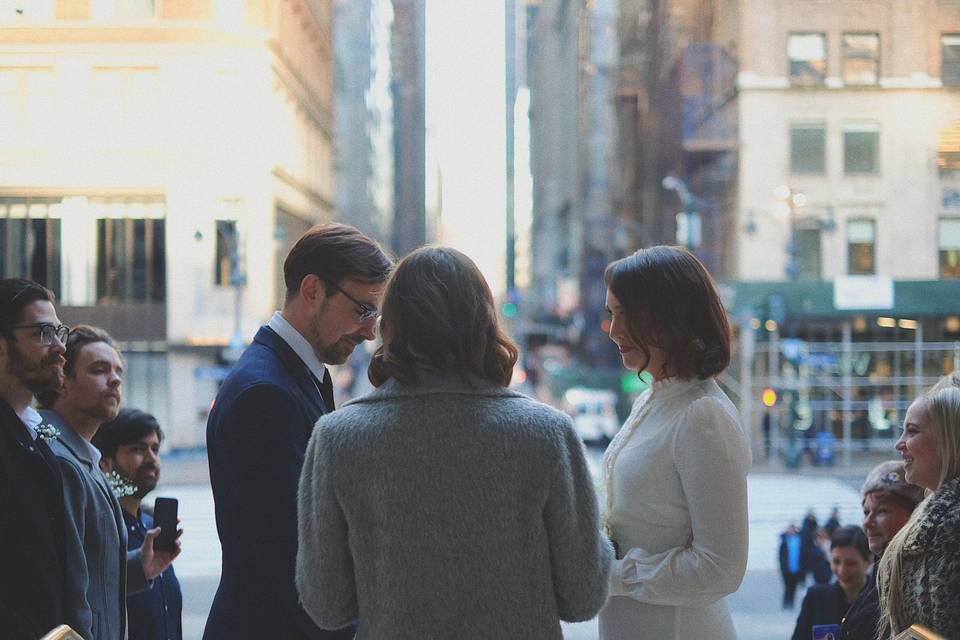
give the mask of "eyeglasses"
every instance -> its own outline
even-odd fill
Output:
[[[65,344],[70,332],[70,328],[62,324],[58,326],[48,323],[36,323],[32,324],[18,325],[11,327],[13,329],[39,329],[39,342],[41,346],[50,346],[56,338],[63,344]]]
[[[352,302],[358,307],[358,320],[361,322],[365,322],[369,320],[378,318],[380,314],[379,309],[371,306],[358,300],[348,293],[332,280],[325,280],[334,288]]]

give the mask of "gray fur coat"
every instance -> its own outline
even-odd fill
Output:
[[[910,525],[899,560],[900,566],[900,578],[901,610],[904,627],[918,623],[949,639],[960,638],[960,476],[944,483],[936,493],[930,496],[916,508],[921,514]],[[882,600],[889,588],[890,575],[882,564],[876,580]],[[895,628],[893,632],[898,633],[903,629]]]
[[[559,621],[591,619],[604,603],[612,551],[598,529],[597,502],[580,441],[566,415],[498,385],[421,372],[415,385],[403,385],[394,380],[319,420],[308,447],[299,487],[299,539],[296,580],[303,606],[320,627],[339,628],[359,617],[359,639],[485,638],[562,639]]]

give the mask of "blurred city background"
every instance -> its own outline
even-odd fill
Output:
[[[127,362],[124,403],[155,413],[165,430],[167,493],[193,496],[194,515],[183,507],[185,592],[197,580],[192,606],[207,607],[219,570],[203,450],[206,416],[220,380],[257,329],[281,305],[283,256],[300,234],[317,221],[344,220],[378,239],[398,257],[427,242],[451,244],[474,256],[487,276],[522,356],[514,382],[532,395],[572,413],[594,463],[646,383],[622,370],[616,349],[605,335],[603,268],[643,245],[682,244],[694,251],[716,277],[735,330],[735,361],[719,381],[740,409],[753,446],[750,573],[734,607],[742,637],[786,636],[793,621],[779,611],[775,569],[776,533],[813,506],[823,518],[836,505],[848,523],[858,521],[858,484],[872,463],[891,456],[904,411],[919,391],[960,364],[960,0],[184,0],[0,0],[0,277],[27,276],[55,290],[63,322],[101,325],[120,340]],[[335,374],[341,401],[370,389],[364,371],[370,350],[361,350]],[[569,626],[570,637],[592,638],[594,630]]]

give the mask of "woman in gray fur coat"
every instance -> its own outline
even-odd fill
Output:
[[[508,388],[518,349],[499,328],[490,289],[476,265],[464,254],[449,248],[423,248],[401,261],[385,290],[380,327],[383,343],[373,356],[368,375],[377,390],[320,419],[311,438],[300,482],[297,585],[304,608],[321,628],[340,628],[359,618],[359,639],[483,638],[562,639],[560,622],[592,619],[604,602],[612,551],[598,528],[597,502],[580,441],[567,416]]]
[[[928,489],[928,497],[917,506],[908,522],[889,543],[879,563],[877,578],[881,615],[877,638],[883,640],[894,637],[913,624],[920,624],[947,639],[960,638],[960,373],[953,371],[913,402],[905,415],[903,432],[895,447],[903,458],[906,482]]]

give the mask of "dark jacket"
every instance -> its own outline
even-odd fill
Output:
[[[840,638],[844,640],[874,640],[876,636],[877,625],[879,618],[879,602],[875,576],[876,564],[867,577],[867,583],[847,612],[843,620]]]
[[[99,466],[95,464],[89,443],[67,426],[55,411],[41,411],[44,421],[58,429],[61,433],[49,446],[57,457],[63,483],[66,519],[66,557],[68,573],[67,592],[67,622],[82,637],[97,640],[120,640],[126,637],[126,595],[148,589],[150,584],[145,575],[139,550],[127,551],[127,539],[120,506]]]
[[[812,640],[812,626],[826,624],[840,624],[848,607],[843,589],[837,582],[826,585],[816,585],[809,588],[805,595],[792,637],[793,640]]]
[[[218,394],[207,423],[207,446],[218,533],[222,548],[222,574],[204,632],[204,640],[279,638],[297,640],[353,638],[353,630],[323,632],[310,618],[300,604],[293,577],[297,547],[297,488],[308,440],[318,418],[332,408],[332,397],[322,398],[311,372],[290,346],[271,329],[263,326],[224,382]]]
[[[24,424],[6,401],[0,399],[0,555],[0,632],[5,640],[34,640],[66,621],[66,581],[64,503],[62,485],[55,458],[44,441],[33,442]]]
[[[182,640],[182,597],[181,588],[172,564],[164,570],[154,581],[151,589],[127,597],[127,613],[130,640]],[[129,550],[141,549],[147,531],[153,527],[153,519],[149,514],[140,513],[136,517],[124,510],[123,517],[127,530]]]

